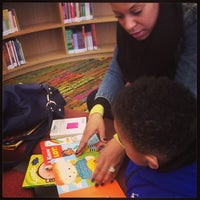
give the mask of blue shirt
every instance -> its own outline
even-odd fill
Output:
[[[127,197],[144,198],[193,198],[197,197],[197,166],[196,162],[173,171],[167,172],[159,172],[155,170],[151,169],[147,167],[142,167],[135,164],[130,160],[125,173],[127,181],[127,191],[126,193]]]

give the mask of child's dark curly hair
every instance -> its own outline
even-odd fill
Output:
[[[112,109],[116,122],[119,123],[128,141],[130,141],[136,150],[142,153],[167,156],[168,158],[172,158],[184,152],[196,137],[196,101],[188,89],[174,81],[171,80],[165,77],[156,78],[152,77],[142,77],[136,81],[129,87],[125,88],[117,97]]]

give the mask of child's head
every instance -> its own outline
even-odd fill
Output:
[[[113,107],[113,109],[115,128],[121,141],[125,145],[125,150],[130,159],[134,161],[137,165],[148,166],[154,169],[158,169],[161,166],[173,160],[183,154],[186,153],[188,148],[195,143],[196,133],[196,101],[190,92],[190,91],[181,85],[165,77],[160,78],[146,77],[142,77],[136,81],[130,86],[125,88],[117,97]]]

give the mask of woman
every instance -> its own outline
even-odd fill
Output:
[[[167,76],[187,86],[196,98],[197,72],[197,5],[190,3],[136,3],[111,3],[112,10],[118,20],[117,29],[117,45],[115,49],[112,61],[98,90],[88,96],[88,108],[90,111],[89,119],[76,155],[81,155],[88,140],[94,133],[98,133],[103,144],[106,144],[97,161],[97,166],[92,178],[97,184],[103,184],[108,181],[112,181],[115,177],[119,169],[124,157],[124,149],[120,146],[115,137],[108,142],[106,140],[103,117],[108,117],[112,118],[111,106],[116,96],[122,88],[126,86],[138,78],[144,75],[151,76]]]

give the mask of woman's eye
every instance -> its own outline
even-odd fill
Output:
[[[136,11],[131,11],[131,13],[132,15],[137,16],[141,14],[142,10],[138,10]]]
[[[121,19],[125,16],[119,15],[114,16],[118,19]]]

